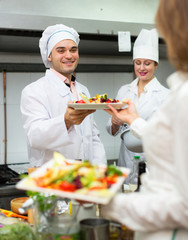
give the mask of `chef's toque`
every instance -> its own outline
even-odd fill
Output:
[[[48,60],[48,58],[54,46],[59,42],[63,40],[68,39],[72,40],[78,45],[80,40],[77,31],[72,28],[66,26],[62,24],[55,24],[57,25],[50,26],[45,29],[39,41],[40,52],[44,63],[47,68],[51,67],[51,63]]]
[[[151,30],[142,29],[137,38],[134,44],[133,51],[133,60],[140,58],[153,60],[154,61],[158,63],[159,62],[158,43],[158,34],[156,29],[155,28]]]

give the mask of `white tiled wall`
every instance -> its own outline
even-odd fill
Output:
[[[25,138],[22,126],[22,123],[20,111],[20,98],[22,89],[31,82],[43,75],[43,73],[37,74],[39,73],[11,73],[7,72],[6,75],[6,96],[7,102],[6,100],[7,108],[7,163],[20,163],[27,162],[27,151]],[[0,116],[0,144],[1,142],[0,149],[0,164],[4,164],[4,128],[3,97],[2,99],[3,93],[3,72],[0,75],[0,110],[2,113]]]
[[[7,140],[8,138],[7,147],[7,163],[17,163],[28,162],[27,155],[27,151],[25,138],[23,130],[19,105],[20,105],[20,97],[22,89],[28,84],[33,81],[43,76],[43,73],[9,73],[8,71],[7,76]],[[131,82],[133,79],[133,73],[77,73],[77,80],[87,86],[90,91],[91,96],[95,96],[97,94],[107,93],[110,98],[115,98],[118,90],[122,85]],[[94,114],[96,122],[101,133],[101,140],[103,141],[108,159],[114,159],[118,158],[120,141],[119,137],[113,137],[109,135],[106,131],[105,127],[109,117],[107,113],[101,110],[97,110]],[[0,76],[0,164],[4,164],[4,135],[3,92],[3,74],[1,71]],[[165,84],[166,78],[173,70],[167,61],[162,61],[162,65],[160,62],[160,67],[157,72],[159,81],[161,81],[163,85],[167,85]]]
[[[110,98],[115,98],[118,90],[122,85],[132,81],[133,77],[133,73],[86,73],[88,74],[82,73],[77,74],[77,79],[81,82],[87,86],[90,92],[91,96],[95,96],[98,92],[100,94],[107,93]],[[102,110],[99,110],[94,113],[95,120],[97,124],[101,134],[101,139],[104,144],[108,160],[109,159],[117,159],[117,158],[119,154],[120,138],[118,137],[114,137],[108,134],[106,130],[106,124],[108,120],[109,116],[106,112]]]

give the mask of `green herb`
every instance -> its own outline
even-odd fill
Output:
[[[22,174],[18,176],[20,177],[18,178],[22,179],[28,177],[28,175],[26,174]]]
[[[69,172],[65,175],[65,176],[60,179],[57,180],[60,181],[58,180],[62,181],[65,181],[71,183],[73,182],[76,176],[75,177],[74,170],[73,170]]]
[[[93,181],[95,177],[95,173],[94,169],[90,169],[87,174],[88,175],[85,175],[82,177],[80,179],[81,182],[84,187],[89,187],[90,185]]]
[[[40,211],[43,212],[47,211],[47,210],[51,209],[51,208],[53,205],[55,199],[56,201],[57,197],[53,195],[51,195],[47,197],[43,194],[38,192],[27,191],[26,193],[29,197],[33,198],[34,202],[36,202],[38,204],[39,208]]]
[[[100,97],[106,100],[107,100],[108,97],[107,94],[105,94]]]
[[[107,168],[107,175],[110,176],[116,175],[121,176],[123,175],[122,171],[117,168],[116,166],[112,165],[108,165]]]

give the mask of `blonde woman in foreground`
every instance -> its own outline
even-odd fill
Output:
[[[136,240],[184,240],[188,239],[188,150],[187,146],[188,140],[188,130],[187,130],[188,116],[188,27],[185,22],[188,22],[188,0],[160,0],[158,10],[156,16],[156,26],[159,31],[167,43],[169,59],[178,71],[168,77],[167,82],[171,90],[167,99],[160,109],[146,122],[144,119],[140,118],[133,103],[128,102],[128,108],[118,112],[110,106],[111,110],[107,110],[108,113],[122,121],[130,124],[131,131],[142,138],[146,159],[150,166],[149,174],[142,176],[142,187],[140,192],[125,194],[119,194],[114,197],[109,205],[103,207],[103,215],[119,221],[134,230]]]

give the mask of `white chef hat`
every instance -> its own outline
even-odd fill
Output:
[[[48,60],[48,58],[54,46],[59,42],[66,39],[70,39],[72,40],[78,45],[80,40],[77,31],[72,28],[66,26],[62,24],[55,24],[57,25],[50,26],[45,29],[39,41],[39,45],[42,58],[43,61],[46,67],[51,67],[51,63]]]
[[[140,58],[149,59],[157,62],[157,63],[159,62],[158,43],[158,34],[156,29],[155,28],[151,30],[142,29],[137,38],[134,44],[133,51],[133,60]]]

